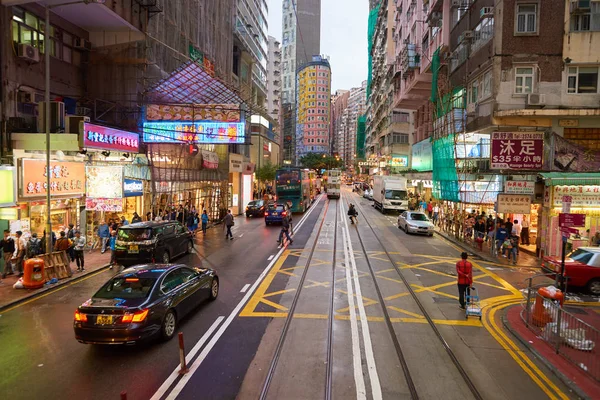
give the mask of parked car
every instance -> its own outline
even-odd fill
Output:
[[[434,231],[434,225],[425,214],[421,212],[405,211],[398,216],[398,228],[404,230],[407,234],[410,233],[426,234],[433,237]]]
[[[117,232],[117,237],[115,254],[117,263],[126,266],[147,262],[153,263],[156,262],[168,263],[177,256],[189,253],[193,250],[193,237],[189,230],[177,221],[151,221],[131,224],[120,227]]]
[[[273,223],[281,223],[284,217],[287,217],[290,213],[290,209],[287,204],[279,203],[273,203],[266,206],[265,217],[265,224],[269,225]]]
[[[594,295],[600,295],[600,247],[580,247],[566,256],[565,261],[565,274],[568,286],[585,287],[588,291]],[[544,256],[542,263],[542,270],[546,273],[556,274],[561,272],[561,261],[560,257],[556,257]]]
[[[256,216],[263,217],[265,213],[265,211],[266,205],[264,200],[254,200],[250,202],[249,202],[247,206],[245,211],[246,217],[252,217]]]
[[[88,300],[76,309],[74,317],[74,334],[79,342],[89,344],[134,344],[142,340],[158,337],[167,340],[172,338],[177,330],[178,322],[206,299],[215,300],[219,292],[219,278],[214,270],[202,268],[193,268],[179,264],[144,264],[126,269],[109,280]]]
[[[372,189],[366,188],[368,189],[365,189],[363,194],[363,198],[365,198],[371,201],[373,200],[373,193]]]

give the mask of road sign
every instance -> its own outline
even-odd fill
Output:
[[[562,228],[585,227],[586,214],[559,213],[559,226]]]

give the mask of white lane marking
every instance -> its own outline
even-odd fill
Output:
[[[169,394],[167,398],[172,400],[177,398],[187,383],[223,334],[239,313],[241,309],[250,298],[256,289],[275,264],[285,249],[282,248],[262,272],[246,294],[236,306],[198,357],[189,367],[189,372],[185,374]],[[313,206],[301,219],[296,229],[300,229],[304,223],[316,207]],[[173,382],[176,377],[168,383],[169,377],[159,389],[159,391],[166,385],[165,391]],[[157,398],[158,391],[150,400],[158,400],[165,394],[164,390]],[[321,195],[315,204],[319,203],[321,199]]]
[[[352,283],[350,274],[348,250],[346,240],[346,236],[342,234],[345,263],[345,269],[347,288],[348,303],[350,311],[351,333],[354,377],[357,395],[357,399],[366,399],[366,392],[364,379],[362,371],[362,359],[360,347],[360,341],[356,316]]]
[[[272,260],[274,256],[275,255],[271,255],[268,257],[268,261]]]
[[[248,289],[250,286],[250,284],[245,284],[247,285],[244,285],[240,292],[243,293],[245,293]]]
[[[186,356],[186,361],[190,361],[196,354],[200,349],[225,318],[224,316],[219,316],[191,350]],[[174,370],[152,397],[151,400],[159,400],[163,396],[179,375],[179,371],[180,367],[178,365]]]
[[[242,234],[244,233],[240,234],[239,238],[240,236],[240,238],[243,237],[244,234]]]
[[[368,322],[364,305],[361,288],[358,276],[359,275],[355,260],[353,247],[349,233],[348,224],[346,218],[343,218],[344,222],[344,227],[343,231],[347,237],[348,249],[351,264],[353,272],[353,278],[361,322],[361,330],[364,344],[367,363],[373,398],[376,400],[382,399],[381,386],[376,367]],[[343,200],[340,204],[342,215],[346,215],[344,214]]]

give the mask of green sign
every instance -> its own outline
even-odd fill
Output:
[[[195,47],[191,44],[189,44],[189,55],[190,59],[199,63],[202,64],[204,63],[204,55],[202,51]]]
[[[13,167],[0,167],[0,187],[3,190],[0,190],[0,207],[8,207],[16,205],[16,169]]]

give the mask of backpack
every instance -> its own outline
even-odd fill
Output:
[[[41,254],[41,241],[37,238],[31,238],[29,241],[28,250],[27,248],[28,257],[33,257],[38,255]]]

